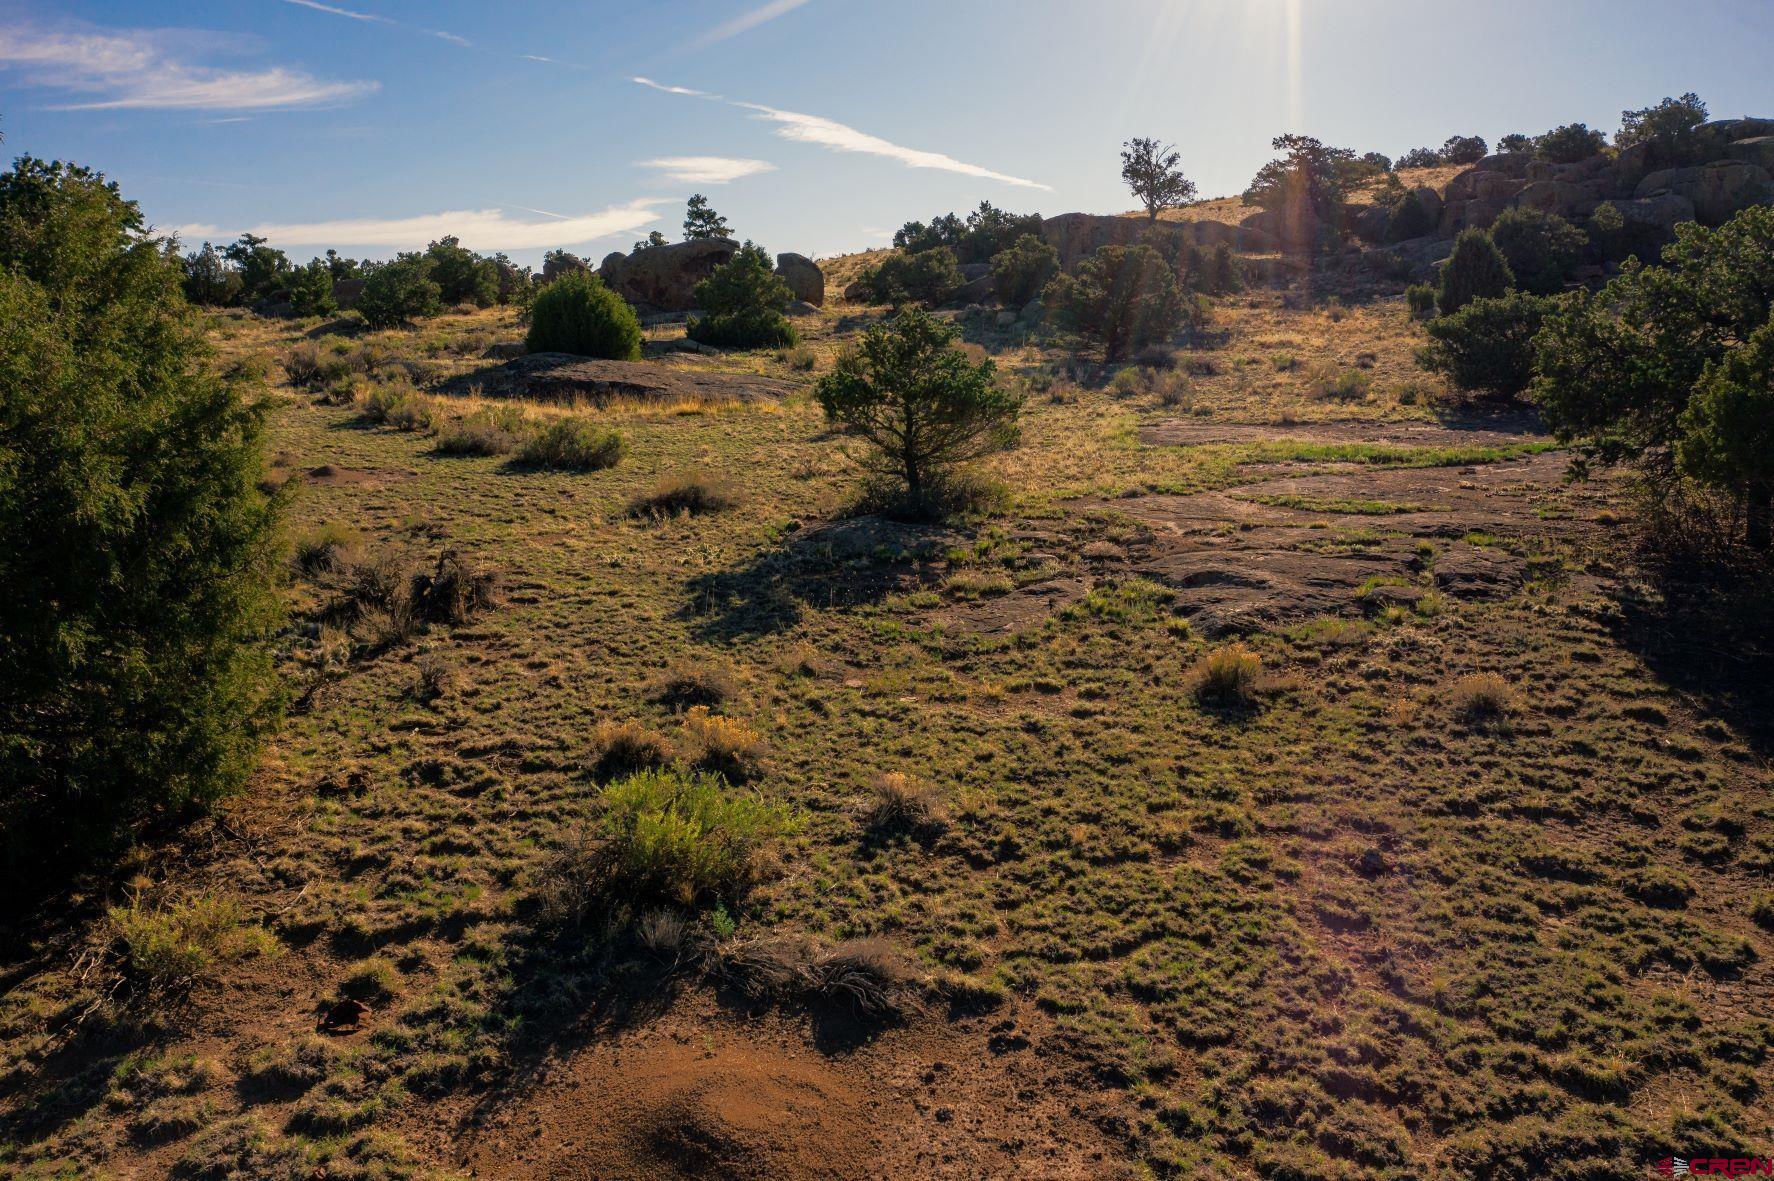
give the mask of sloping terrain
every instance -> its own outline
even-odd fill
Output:
[[[101,900],[68,897],[7,966],[2,1168],[25,1177],[1111,1177],[1633,1177],[1669,1154],[1774,1150],[1763,1072],[1774,1037],[1767,894],[1774,869],[1764,685],[1682,619],[1690,605],[1634,572],[1616,528],[1634,507],[1618,482],[1566,483],[1564,458],[1529,419],[1438,416],[1403,306],[1258,291],[1217,306],[1214,334],[1166,370],[1121,383],[1007,329],[967,328],[1029,394],[1022,447],[990,461],[1015,498],[1005,518],[947,531],[842,515],[856,479],[792,355],[680,359],[705,387],[769,381],[782,396],[537,407],[534,414],[584,413],[627,434],[631,453],[616,468],[574,475],[456,454],[275,378],[272,479],[290,484],[296,533],[344,528],[348,544],[429,570],[446,549],[503,576],[497,606],[370,645],[324,619],[325,577],[292,571],[296,620],[281,643],[292,711],[253,790],[129,867],[137,899],[236,899],[274,945],[206,978],[180,1003],[120,1009]],[[685,667],[719,685],[712,708],[767,744],[755,790],[797,813],[771,879],[729,911],[692,916],[693,949],[789,938],[886,940],[912,967],[892,1010],[737,992],[715,956],[659,950],[626,933],[539,923],[534,900],[548,856],[593,814],[597,724],[629,720],[673,740],[695,721],[660,683]],[[487,404],[451,387],[515,326],[482,312],[377,342],[415,360],[447,413]],[[858,816],[884,772],[934,785],[948,823],[883,837]],[[660,479],[688,472],[724,480],[738,503],[712,516],[631,513]],[[229,318],[215,332],[227,364],[276,359],[300,330]],[[1261,669],[1247,697],[1202,692],[1203,660],[1239,637]],[[809,325],[815,375],[874,313],[839,305]]]

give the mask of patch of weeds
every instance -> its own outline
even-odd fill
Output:
[[[531,434],[515,452],[515,461],[523,466],[543,469],[586,472],[608,469],[619,463],[627,453],[627,444],[620,433],[581,419],[558,419]]]
[[[607,785],[599,794],[600,813],[592,828],[553,857],[542,872],[539,895],[544,915],[556,921],[579,921],[601,903],[625,910],[659,904],[689,906],[740,897],[765,874],[772,845],[797,827],[787,811],[714,775],[668,769],[637,773]]]
[[[740,686],[737,677],[729,666],[714,660],[679,660],[671,664],[653,683],[652,694],[654,699],[667,707],[680,710],[697,706],[720,707],[740,697]]]
[[[1462,677],[1447,689],[1446,699],[1455,717],[1469,724],[1481,724],[1498,722],[1506,718],[1516,710],[1514,694],[1507,682],[1499,675],[1492,673],[1480,673]]]
[[[740,503],[738,493],[726,483],[701,473],[660,478],[646,494],[631,500],[627,511],[630,516],[647,516],[658,518],[712,514],[730,509]]]
[[[1197,666],[1193,681],[1193,692],[1197,700],[1205,704],[1222,708],[1248,708],[1257,701],[1262,673],[1261,659],[1245,645],[1238,643],[1217,648],[1207,654]]]
[[[592,731],[589,769],[594,778],[605,781],[640,771],[655,770],[669,765],[673,760],[675,752],[671,742],[665,736],[634,721],[612,722],[599,722]]]
[[[437,433],[434,449],[439,455],[460,456],[503,456],[515,451],[534,428],[528,416],[519,407],[499,407],[479,410],[446,423]]]
[[[181,995],[200,982],[213,981],[230,966],[250,958],[274,953],[279,946],[273,936],[251,919],[244,905],[233,899],[200,895],[161,905],[143,905],[139,899],[108,911],[108,921],[121,950],[126,977],[135,995],[151,998]]]
[[[947,827],[946,793],[932,783],[898,772],[885,772],[875,777],[871,784],[869,797],[862,806],[860,816],[865,830],[879,837],[898,833],[937,833]]]
[[[739,720],[712,714],[706,706],[692,706],[685,714],[680,724],[679,749],[684,763],[692,769],[721,775],[736,783],[742,783],[761,776],[767,743],[754,729]]]

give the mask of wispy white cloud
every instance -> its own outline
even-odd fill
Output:
[[[711,156],[689,156],[685,157],[667,157],[640,161],[639,166],[659,170],[666,179],[678,182],[694,184],[723,184],[776,169],[775,165],[763,160]]]
[[[719,97],[708,92],[682,87],[663,84],[646,77],[637,76],[630,79],[635,83],[664,93],[692,97],[714,99]]]
[[[192,224],[172,228],[185,241],[232,239],[245,231],[261,236],[280,248],[358,247],[399,250],[423,248],[431,242],[454,234],[466,247],[480,251],[527,250],[577,245],[620,235],[628,235],[658,223],[655,208],[665,201],[651,197],[579,216],[544,215],[548,220],[514,219],[502,208],[455,211],[396,218],[360,218],[301,223],[264,223],[252,226],[224,227],[212,224]]]
[[[474,43],[467,38],[445,31],[427,29],[423,31],[431,36],[462,47],[469,48],[474,47]]]
[[[693,43],[692,48],[704,48],[740,35],[793,11],[806,4],[809,0],[768,0],[770,1],[739,16],[707,32]]]
[[[285,2],[317,11],[368,23],[395,24],[391,19],[379,15],[360,12],[318,2],[318,0],[285,0]]]
[[[699,90],[666,85],[644,77],[633,77],[635,83],[666,93],[717,101],[754,113],[757,118],[776,124],[778,136],[792,141],[812,144],[840,152],[866,154],[896,160],[910,168],[939,170],[1031,189],[1053,191],[1049,185],[961,161],[945,154],[902,146],[831,119],[727,98]]]
[[[55,109],[82,110],[167,108],[232,110],[308,108],[346,104],[374,92],[379,84],[372,81],[326,81],[290,67],[276,66],[259,71],[211,68],[190,61],[204,37],[172,31],[123,30],[51,32],[23,26],[0,28],[0,68],[18,68],[26,85],[94,96],[89,99],[58,104]]]

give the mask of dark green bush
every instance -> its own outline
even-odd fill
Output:
[[[430,277],[439,286],[441,302],[448,306],[470,303],[483,308],[492,306],[499,298],[501,287],[501,273],[497,263],[462,247],[454,236],[431,243],[424,256],[431,264]]]
[[[1074,274],[1061,274],[1047,287],[1044,298],[1050,313],[1061,328],[1103,345],[1107,361],[1113,363],[1149,344],[1162,342],[1178,329],[1183,306],[1171,268],[1154,248],[1143,245],[1130,247],[1104,247],[1081,263]]]
[[[1400,242],[1433,234],[1439,227],[1438,217],[1415,190],[1406,190],[1398,195],[1390,207],[1386,229],[1386,239],[1390,242]]]
[[[281,615],[271,581],[279,566],[276,505],[258,490],[264,464],[260,410],[208,371],[206,346],[181,292],[182,268],[145,229],[139,210],[100,175],[74,165],[24,158],[0,178],[0,537],[0,855],[12,884],[114,848],[140,822],[212,801],[246,781],[278,700],[265,639]]]
[[[1678,98],[1666,98],[1655,106],[1643,109],[1623,111],[1621,128],[1615,138],[1616,146],[1624,148],[1640,142],[1661,139],[1679,148],[1692,138],[1692,133],[1708,118],[1708,108],[1696,93],[1690,92]]]
[[[1501,297],[1514,287],[1514,278],[1502,253],[1488,232],[1477,229],[1466,229],[1456,240],[1452,255],[1441,271],[1437,300],[1438,311],[1445,316],[1456,312],[1474,299]]]
[[[1020,308],[1036,298],[1059,270],[1059,255],[1057,250],[1040,237],[1031,234],[1021,237],[1014,246],[998,254],[991,263],[996,295],[1000,302],[1008,306]]]
[[[1407,288],[1405,295],[1411,318],[1415,320],[1424,320],[1432,318],[1436,313],[1437,292],[1435,287],[1427,284],[1416,284]]]
[[[902,486],[907,512],[929,514],[943,502],[943,486],[952,482],[958,466],[1008,446],[1014,440],[1023,398],[999,386],[992,361],[973,364],[955,345],[957,329],[913,308],[866,332],[859,350],[841,356],[833,372],[819,381],[816,396],[828,419],[874,444],[876,473]]]
[[[641,356],[641,328],[633,308],[595,275],[585,272],[569,272],[546,286],[534,299],[526,345],[529,352],[559,352],[582,356],[634,361]]]
[[[1428,370],[1443,374],[1459,389],[1513,398],[1527,390],[1535,374],[1534,340],[1543,325],[1551,301],[1522,292],[1512,292],[1502,297],[1474,299],[1457,312],[1432,320],[1424,328],[1432,343],[1419,352],[1419,363]]]
[[[183,259],[184,277],[184,293],[191,303],[214,307],[227,306],[236,302],[243,291],[243,281],[238,271],[227,264],[221,254],[207,241],[200,251],[188,253]]]
[[[297,316],[322,316],[337,313],[338,307],[333,295],[333,278],[323,259],[314,259],[308,264],[295,270],[290,279],[291,304]]]
[[[868,302],[899,307],[914,303],[934,308],[947,301],[964,283],[953,251],[945,247],[917,252],[891,255],[864,273],[860,279]]]
[[[988,262],[1027,235],[1041,236],[1042,219],[1039,214],[1021,215],[1013,214],[982,201],[981,205],[964,220],[952,213],[936,217],[928,226],[921,222],[908,222],[894,235],[893,244],[911,254],[949,247],[961,263]]]
[[[1563,290],[1570,275],[1582,261],[1588,249],[1588,236],[1559,215],[1528,208],[1506,210],[1488,230],[1521,290],[1540,295],[1553,295]]]
[[[392,328],[438,313],[442,307],[441,290],[431,276],[431,263],[417,254],[408,253],[378,267],[367,279],[355,309],[373,329]]]
[[[1585,124],[1576,123],[1559,127],[1540,136],[1534,141],[1535,153],[1538,158],[1560,164],[1579,163],[1590,159],[1601,153],[1606,145],[1605,133],[1588,128]]]
[[[695,301],[704,314],[691,320],[686,331],[690,339],[716,347],[747,349],[791,346],[797,342],[797,336],[784,311],[794,296],[786,282],[776,275],[763,249],[749,243],[695,287]]]

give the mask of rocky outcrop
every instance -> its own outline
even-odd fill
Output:
[[[776,273],[787,283],[796,300],[816,306],[823,306],[825,299],[825,276],[820,267],[809,258],[795,253],[782,253],[777,256]]]
[[[1774,178],[1762,167],[1736,160],[1727,160],[1696,167],[1674,169],[1651,173],[1639,183],[1635,196],[1642,198],[1670,194],[1686,198],[1693,203],[1696,219],[1705,226],[1719,226],[1739,211],[1757,205],[1774,203]]]
[[[1232,249],[1254,253],[1272,253],[1281,248],[1272,235],[1249,219],[1240,227],[1212,221],[1162,221],[1155,224],[1143,217],[1070,213],[1043,219],[1042,236],[1059,252],[1062,266],[1068,268],[1104,246],[1156,245],[1161,249],[1173,250],[1191,245],[1207,250],[1223,244]]]
[[[657,362],[596,360],[560,353],[535,353],[455,378],[443,387],[446,393],[476,393],[489,397],[603,404],[616,399],[655,403],[744,401],[774,401],[794,391],[792,384],[751,375],[686,368]]]
[[[694,307],[694,288],[739,251],[740,243],[727,238],[709,238],[644,248],[629,254],[613,253],[605,258],[598,272],[606,285],[639,308],[672,312],[686,311]]]
[[[1506,208],[1534,208],[1580,222],[1605,203],[1615,205],[1630,224],[1669,230],[1681,220],[1696,220],[1708,226],[1720,225],[1745,208],[1774,202],[1774,119],[1732,119],[1705,124],[1683,140],[1654,139],[1572,164],[1535,160],[1523,154],[1489,156],[1448,182],[1441,232],[1448,236],[1470,227],[1487,228]]]
[[[589,272],[590,268],[586,262],[574,255],[564,252],[558,252],[547,257],[544,264],[542,275],[544,282],[551,282],[570,273],[582,273]]]

